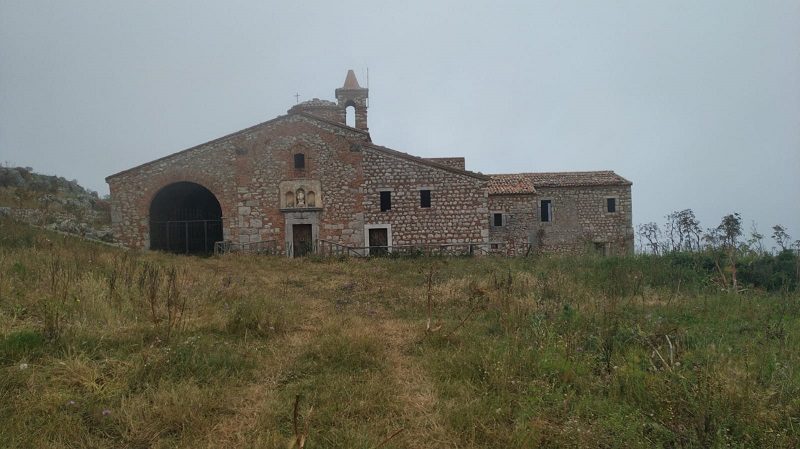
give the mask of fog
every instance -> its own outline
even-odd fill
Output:
[[[138,1],[0,2],[0,161],[66,177],[106,194],[105,176],[281,115],[296,102],[314,98],[332,99],[350,67],[370,89],[369,126],[375,143],[424,157],[465,156],[468,169],[486,173],[612,169],[633,182],[634,224],[651,221],[662,223],[670,211],[693,208],[704,228],[715,226],[725,213],[740,212],[747,229],[754,220],[766,235],[773,224],[783,223],[796,240],[800,233],[800,1],[590,2],[586,1],[510,2],[390,2]]]

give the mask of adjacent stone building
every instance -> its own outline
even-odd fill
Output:
[[[372,143],[367,126],[367,89],[361,87],[351,69],[343,86],[335,91],[337,102],[316,99],[293,106],[286,115],[109,176],[113,228],[118,240],[127,246],[181,252],[211,252],[215,242],[226,241],[245,246],[269,244],[288,256],[303,255],[318,248],[320,241],[364,252],[381,252],[408,245],[472,244],[506,253],[598,251],[607,254],[632,251],[631,183],[613,172],[529,173],[488,175],[465,170],[465,158],[420,158]],[[347,108],[353,109],[354,123],[347,125]]]

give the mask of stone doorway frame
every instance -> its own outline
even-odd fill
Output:
[[[364,240],[365,254],[369,256],[369,248],[370,244],[369,239],[369,229],[387,229],[387,252],[392,252],[393,241],[392,234],[392,228],[391,224],[370,224],[368,225],[364,225]]]
[[[285,240],[286,256],[290,258],[294,258],[293,249],[293,243],[294,239],[293,232],[293,225],[300,224],[311,224],[312,240],[314,247],[312,253],[316,251],[316,243],[319,238],[319,216],[322,209],[318,208],[316,209],[294,210],[284,210],[285,216]]]

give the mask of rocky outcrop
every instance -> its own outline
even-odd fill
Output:
[[[28,167],[0,167],[0,218],[4,217],[53,230],[82,236],[87,238],[109,242],[115,241],[110,226],[109,204],[95,192],[84,188],[75,180],[69,181],[62,177],[38,174]]]

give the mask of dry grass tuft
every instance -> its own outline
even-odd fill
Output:
[[[461,259],[291,260],[269,257],[194,258],[111,249],[1,221],[0,225],[0,448],[108,447],[408,448],[577,447],[790,447],[800,446],[800,405],[800,303],[788,292],[767,293],[751,290],[735,296],[715,291],[703,274],[662,258],[599,259],[538,256],[530,259]]]

